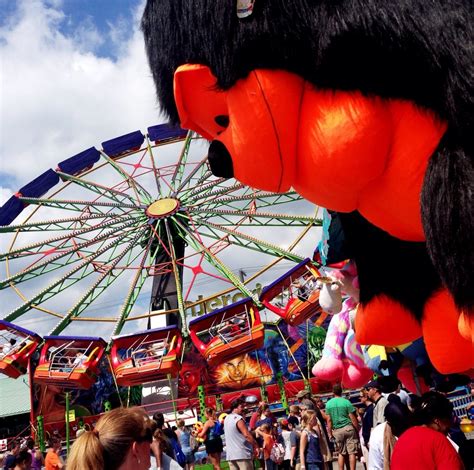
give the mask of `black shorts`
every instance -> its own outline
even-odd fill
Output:
[[[213,439],[205,441],[205,448],[207,453],[210,454],[217,453],[221,453],[223,450],[223,446],[222,439],[219,437]]]

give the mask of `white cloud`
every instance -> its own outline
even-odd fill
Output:
[[[137,129],[145,130],[148,125],[156,124],[160,120],[152,82],[144,51],[143,41],[139,28],[140,9],[135,12],[132,36],[125,42],[124,24],[120,22],[109,30],[105,38],[90,21],[83,22],[69,38],[60,31],[61,22],[67,21],[60,9],[61,2],[46,4],[39,0],[20,1],[18,10],[0,30],[0,54],[2,58],[0,118],[0,183],[3,187],[0,205],[17,189],[60,161],[100,142]],[[92,51],[106,40],[121,48],[117,52],[117,60],[96,56]]]

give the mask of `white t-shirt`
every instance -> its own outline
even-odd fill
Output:
[[[224,421],[224,430],[226,445],[226,455],[228,461],[239,460],[250,460],[253,456],[253,451],[252,446],[244,437],[237,427],[238,421],[243,420],[242,416],[232,412],[231,414],[227,415]]]
[[[383,422],[372,429],[370,436],[369,445],[368,465],[367,466],[368,470],[384,470],[384,447],[383,442],[384,434],[387,423]]]
[[[291,458],[291,437],[292,431],[286,430],[282,430],[281,435],[283,440],[283,444],[285,451],[284,460],[290,460]]]

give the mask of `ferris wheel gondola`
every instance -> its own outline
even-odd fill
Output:
[[[319,301],[319,291],[316,287],[317,278],[321,275],[314,265],[309,259],[305,259],[300,263],[279,278],[263,289],[260,299],[264,306],[285,320],[285,322],[293,326],[299,325],[310,318],[323,313]]]
[[[26,373],[29,360],[32,355],[42,341],[42,338],[36,333],[6,321],[0,320],[0,372],[12,378],[16,378]]]

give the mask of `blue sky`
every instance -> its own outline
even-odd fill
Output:
[[[0,0],[0,54],[2,71],[0,105],[0,206],[22,186],[60,161],[100,142],[163,121],[155,97],[155,91],[145,55],[142,35],[139,26],[145,0]]]
[[[144,3],[139,0],[58,0],[52,1],[44,0],[43,5],[48,8],[53,8],[62,12],[64,16],[57,24],[57,30],[67,37],[73,37],[82,29],[90,30],[91,26],[101,33],[104,40],[94,46],[92,52],[101,57],[117,58],[117,51],[112,42],[106,40],[107,36],[111,31],[113,25],[124,25],[122,40],[129,40],[133,33],[133,13]],[[0,0],[0,18],[2,24],[16,19],[23,2],[15,0]]]

